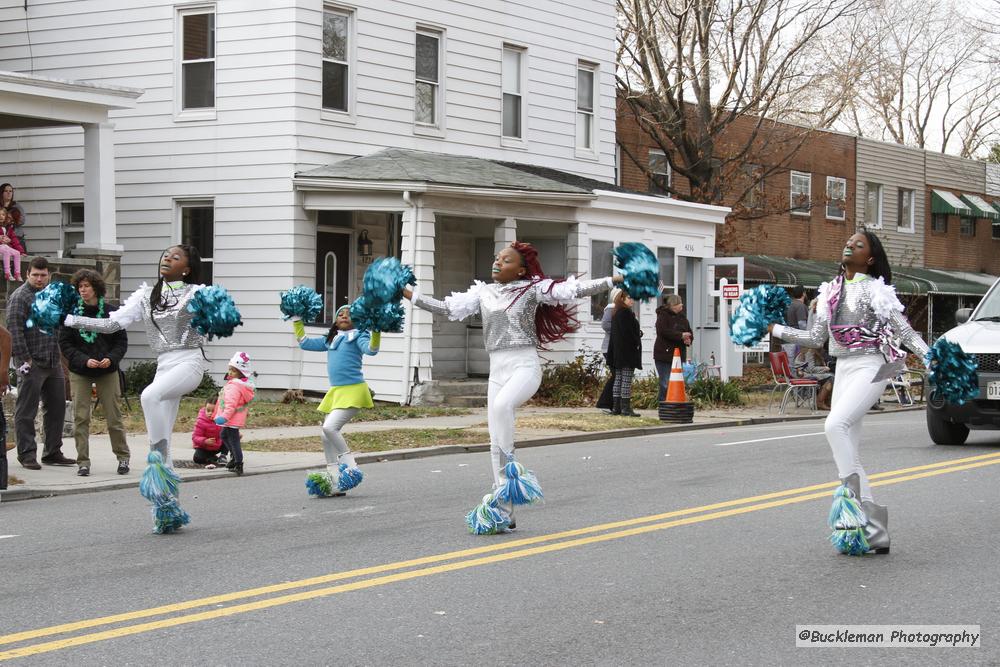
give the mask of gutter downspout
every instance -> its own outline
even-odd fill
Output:
[[[410,404],[412,385],[410,371],[412,353],[413,333],[414,329],[412,321],[414,307],[410,300],[406,300],[405,306],[406,310],[405,319],[409,324],[404,342],[404,351],[402,369],[402,391],[400,401],[401,406]],[[415,271],[417,227],[419,219],[419,205],[412,200],[410,190],[405,190],[402,194],[403,202],[412,209],[411,227],[409,231],[409,244],[411,249],[410,264]]]

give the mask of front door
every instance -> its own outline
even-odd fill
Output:
[[[317,234],[316,269],[316,285],[320,287],[320,293],[323,298],[322,324],[332,326],[337,308],[349,302],[351,293],[350,276],[350,261],[351,233],[347,231],[327,231],[319,230]]]

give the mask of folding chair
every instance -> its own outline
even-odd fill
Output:
[[[796,378],[791,371],[787,353],[782,351],[769,353],[770,366],[774,383],[769,401],[768,410],[770,411],[776,391],[783,388],[784,392],[780,403],[779,414],[783,414],[789,398],[794,399],[796,407],[804,404],[811,405],[813,413],[817,410],[817,395],[819,383],[816,379]]]

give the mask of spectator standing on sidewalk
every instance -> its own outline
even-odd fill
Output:
[[[8,373],[11,357],[11,337],[9,331],[4,327],[0,325],[0,400],[7,393],[9,380]],[[2,445],[0,461],[0,491],[6,490],[8,482],[8,465],[6,453],[7,449],[7,424],[5,412],[0,404],[0,440]]]
[[[683,313],[684,306],[682,298],[674,293],[665,297],[663,305],[657,308],[656,335],[653,352],[654,361],[659,378],[659,402],[664,401],[675,349],[679,349],[682,363],[686,362],[686,350],[693,340],[693,333],[691,325]]]
[[[616,296],[609,350],[610,364],[614,370],[613,403],[612,413],[635,417],[640,416],[631,409],[631,388],[635,370],[641,369],[642,332],[632,308],[634,301],[623,291]]]
[[[107,422],[112,449],[118,461],[117,473],[121,475],[128,474],[130,454],[120,408],[121,393],[119,367],[128,347],[127,335],[124,329],[111,333],[98,333],[64,327],[59,332],[60,348],[68,363],[71,389],[74,407],[74,432],[79,476],[88,476],[90,472],[89,441],[91,414],[91,386],[96,387],[97,398],[103,409]],[[72,276],[71,283],[79,293],[79,301],[73,313],[85,317],[106,318],[118,308],[105,302],[106,285],[102,275],[88,269],[81,269]]]
[[[44,446],[41,462],[50,465],[73,465],[77,462],[62,454],[62,431],[65,414],[65,382],[57,335],[44,334],[36,327],[28,328],[26,322],[37,293],[49,284],[51,278],[49,265],[45,257],[35,257],[30,261],[27,281],[13,292],[8,300],[7,320],[12,340],[12,355],[18,375],[18,393],[15,411],[15,427],[19,463],[27,469],[38,470],[35,422],[40,399],[44,408]]]

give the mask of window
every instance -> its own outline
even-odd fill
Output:
[[[1000,223],[995,222],[991,225],[992,231],[992,239],[996,240],[1000,240]]]
[[[440,34],[428,31],[420,31],[416,33],[415,56],[415,102],[414,117],[416,123],[427,125],[439,125],[440,89]]]
[[[524,50],[504,45],[502,59],[502,133],[504,137],[519,139],[523,138],[523,129],[522,125],[523,109],[522,85]]]
[[[594,151],[594,140],[595,128],[594,119],[595,97],[595,82],[596,66],[580,63],[577,70],[577,112],[576,135],[576,148],[589,151]]]
[[[931,220],[931,231],[938,233],[947,233],[948,229],[948,215],[941,213],[933,213]]]
[[[64,255],[71,255],[74,248],[79,244],[83,243],[84,239],[84,227],[85,223],[84,206],[83,202],[67,202],[62,204],[62,243],[61,248]]]
[[[325,8],[323,15],[322,90],[322,108],[336,111],[348,112],[350,100],[349,87],[350,79],[351,15],[344,11]]]
[[[960,236],[974,237],[976,232],[976,219],[970,217],[962,216],[960,219]]]
[[[826,210],[826,219],[845,220],[846,216],[846,179],[837,177],[827,177],[826,182],[826,195],[827,199]]]
[[[808,216],[811,214],[811,173],[792,171],[790,176],[791,180],[790,187],[791,194],[790,209],[792,214]]]
[[[612,275],[613,262],[612,253],[615,244],[610,241],[591,240],[591,277],[604,277]],[[605,291],[591,296],[591,317],[593,321],[600,322],[603,315],[604,309],[608,302],[608,295]]]
[[[675,249],[662,247],[657,249],[657,255],[659,267],[659,277],[663,291],[673,293],[675,286]]]
[[[865,225],[871,228],[880,229],[882,226],[882,215],[883,211],[882,196],[883,189],[881,184],[873,183],[866,183]]]
[[[670,166],[664,151],[656,149],[649,149],[648,154],[649,184],[648,191],[653,194],[669,195],[669,190],[671,182],[671,173]]]
[[[181,106],[182,110],[197,109],[210,109],[215,107],[215,14],[213,9],[192,9],[183,11],[180,15],[181,29]]]
[[[899,231],[913,232],[915,227],[914,210],[915,194],[913,190],[903,189],[899,189],[898,193],[897,220],[897,227]]]
[[[757,209],[762,207],[764,203],[764,171],[762,166],[757,164],[747,163],[741,166],[747,190],[742,200],[742,205],[748,209]]]
[[[201,271],[200,282],[204,284],[212,284],[214,272],[214,206],[212,202],[187,202],[180,205],[180,212],[181,230],[180,239],[181,243],[192,245],[197,248],[201,257]]]

